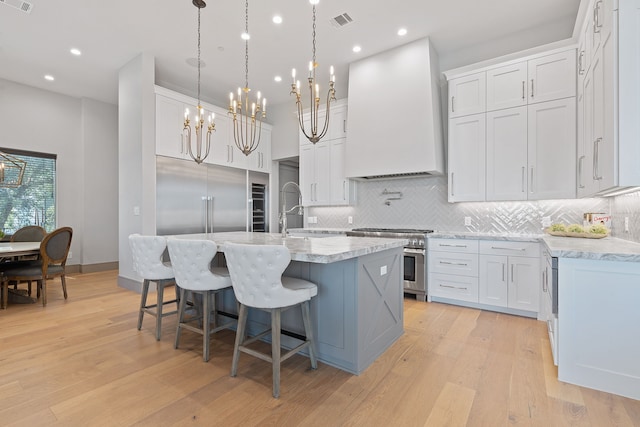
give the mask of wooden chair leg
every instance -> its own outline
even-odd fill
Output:
[[[0,278],[0,283],[2,290],[2,309],[6,309],[8,304],[8,287],[9,285],[7,281],[6,281],[2,278]]]
[[[45,277],[44,276],[41,282],[42,294],[42,299],[43,307],[46,306],[47,302],[47,281]]]
[[[314,335],[311,321],[310,320],[310,301],[306,301],[301,304],[303,322],[306,336],[309,343],[309,356],[311,364],[312,369],[317,369],[316,351]]]
[[[27,280],[28,288],[28,296],[31,296],[32,294],[32,282],[30,279],[28,282]]]
[[[137,328],[139,330],[141,330],[141,328],[145,311],[144,310],[146,306],[147,297],[148,295],[149,281],[145,279],[143,282],[143,286],[142,288],[140,308],[139,312]]]
[[[248,311],[246,306],[242,304],[239,305],[239,310],[237,328],[233,355],[231,372],[231,376],[234,377],[237,375],[238,361],[239,363],[240,347],[244,341],[245,331]]]
[[[281,308],[277,308],[271,311],[272,346],[272,353],[273,397],[275,398],[279,398],[280,390],[280,376],[281,354],[281,349],[280,345],[281,337]]]
[[[160,280],[156,282],[157,286],[157,293],[156,316],[156,339],[158,342],[161,338],[161,327],[163,306],[164,296],[164,281]]]
[[[67,294],[67,290],[66,283],[65,275],[63,275],[61,276],[61,280],[63,291],[65,301],[66,300],[68,296]],[[30,284],[29,287],[30,289]]]

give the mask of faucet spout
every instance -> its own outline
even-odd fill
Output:
[[[301,190],[298,184],[292,181],[289,181],[284,184],[281,189],[280,194],[280,202],[282,209],[279,215],[280,223],[282,227],[282,237],[287,237],[287,214],[292,212],[296,209],[298,209],[297,215],[303,215],[303,211],[302,198]],[[285,190],[290,186],[293,186],[297,190],[298,196],[298,204],[294,206],[287,210],[285,194]]]

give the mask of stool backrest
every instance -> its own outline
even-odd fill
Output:
[[[179,287],[189,290],[197,291],[222,289],[229,286],[229,277],[215,274],[210,269],[210,264],[217,252],[217,246],[215,242],[207,240],[197,240],[174,238],[169,238],[168,243],[169,253],[175,276],[176,281]]]
[[[282,284],[282,274],[290,262],[291,258],[289,250],[285,247],[277,245],[252,245],[224,243],[224,251],[235,295],[239,302],[247,306],[261,308],[271,308],[284,307],[299,303],[299,298],[294,291],[284,288]]]
[[[137,234],[133,234],[129,236],[129,242],[133,257],[133,268],[143,279],[154,280],[170,279],[174,277],[172,267],[165,265],[162,261],[162,257],[164,252],[167,247],[166,238],[162,236],[144,236]]]

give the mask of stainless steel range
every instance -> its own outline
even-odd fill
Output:
[[[347,236],[358,237],[368,237],[399,238],[406,239],[410,242],[404,247],[404,292],[407,293],[415,294],[417,300],[426,301],[427,292],[426,273],[426,235],[433,232],[433,230],[413,229],[362,228],[357,228],[347,232]]]

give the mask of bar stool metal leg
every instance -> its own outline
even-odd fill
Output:
[[[317,362],[316,358],[317,354],[316,350],[315,343],[314,335],[310,318],[310,301],[306,301],[301,304],[302,315],[306,338],[306,341],[309,342],[309,356],[311,364],[312,369],[317,369]]]
[[[271,310],[271,323],[272,343],[272,347],[273,393],[273,397],[278,398],[280,393],[280,376],[281,354],[281,308],[276,308]]]

